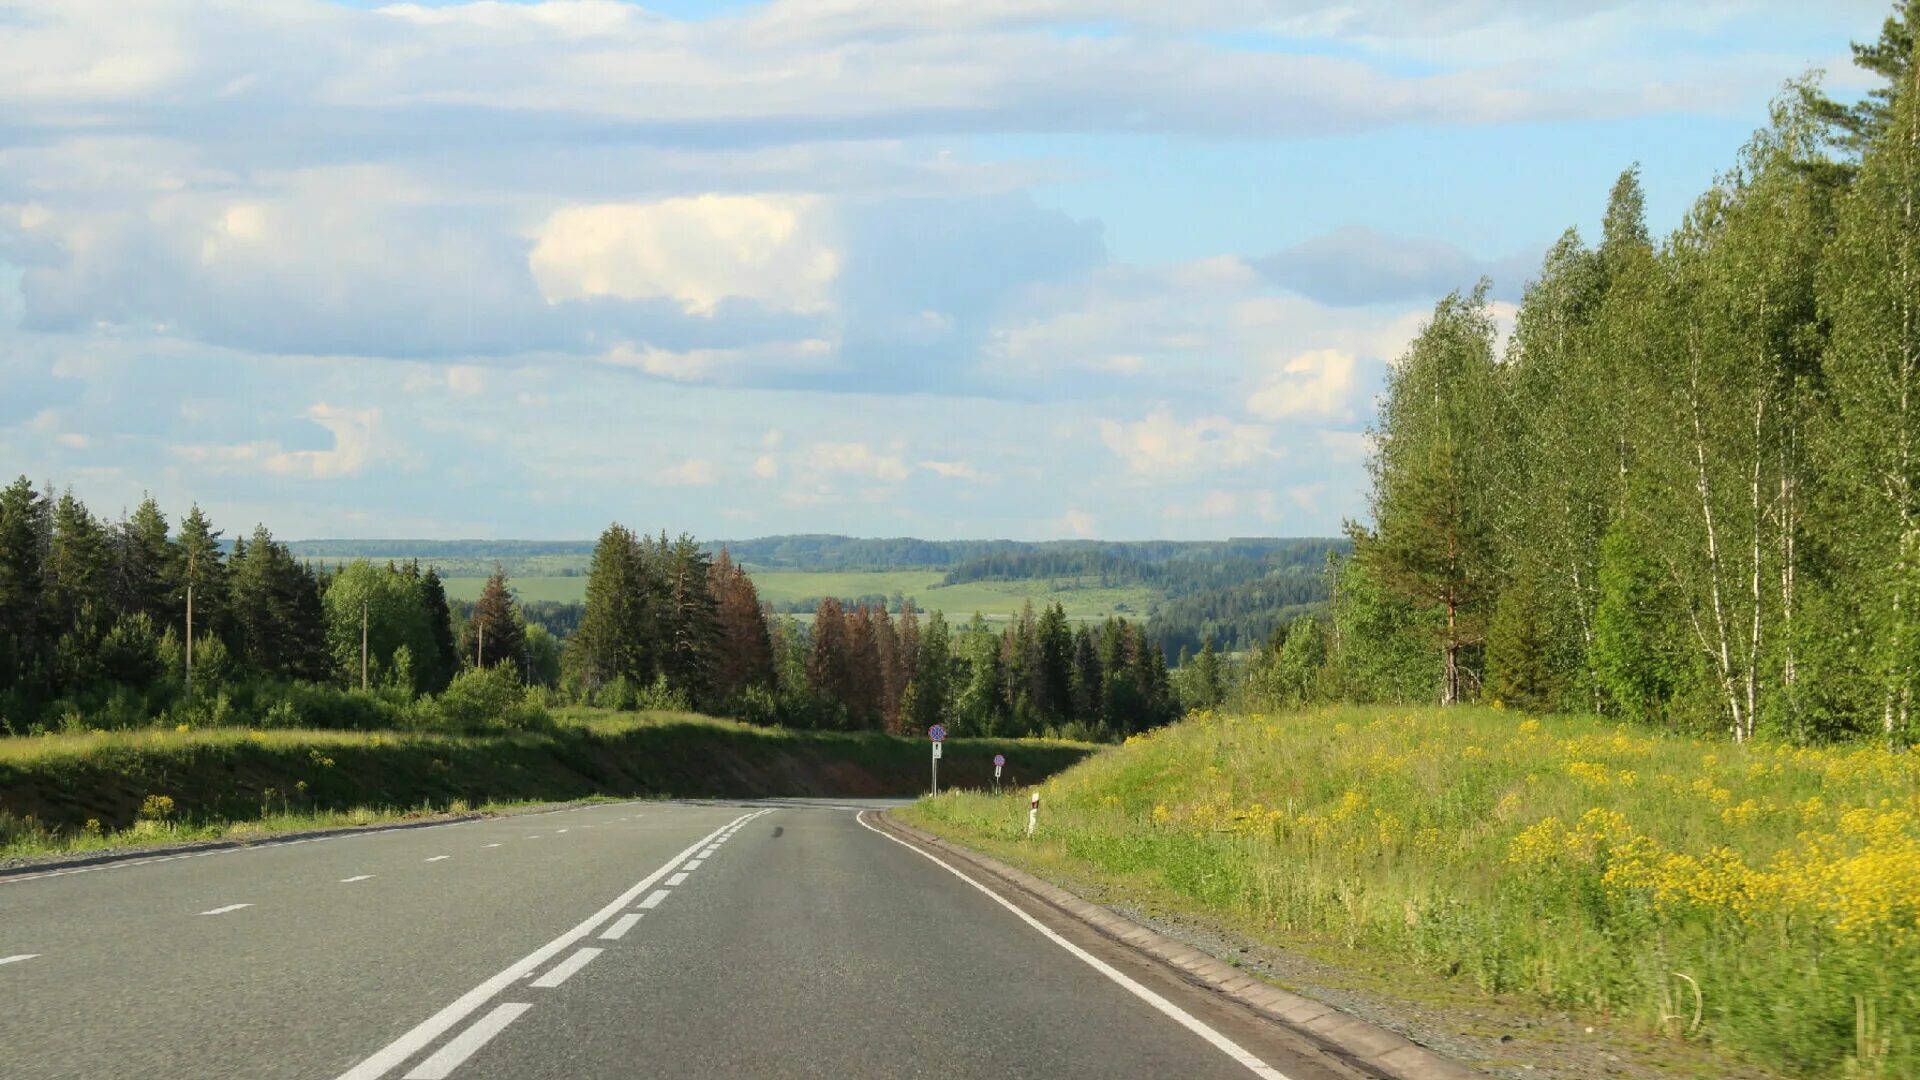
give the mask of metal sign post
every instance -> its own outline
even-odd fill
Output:
[[[994,790],[997,795],[999,787],[999,782],[1002,774],[1002,770],[1006,762],[1005,756],[1001,754],[996,754],[993,760],[994,768],[993,776],[994,778]]]
[[[942,752],[942,744],[946,736],[946,731],[943,725],[936,724],[927,729],[931,744],[932,794],[937,796],[939,790],[938,785],[938,765]]]

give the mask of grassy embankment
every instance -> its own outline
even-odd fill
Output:
[[[473,736],[422,733],[243,729],[155,730],[0,738],[0,857],[246,835],[528,802],[628,796],[909,796],[923,791],[929,766],[926,741],[871,733],[812,732],[762,728],[690,714],[627,714],[581,709],[564,712],[555,731]],[[987,785],[995,752],[1007,754],[1026,776],[1046,776],[1082,758],[1091,747],[1052,740],[951,740],[941,767],[943,783]]]
[[[1385,973],[1414,967],[1435,979],[1596,1014],[1804,1076],[1914,1077],[1920,1066],[1920,752],[1860,746],[1815,749],[1702,742],[1580,719],[1529,719],[1488,709],[1335,709],[1270,717],[1199,716],[1081,764],[1043,784],[1043,832],[1024,840],[1026,795],[955,794],[915,805],[908,819],[1037,871],[1215,919],[1269,940]]]
[[[971,582],[941,587],[944,572],[933,570],[830,572],[767,570],[751,574],[763,601],[780,605],[827,596],[848,598],[875,595],[912,597],[921,611],[942,611],[950,622],[965,620],[977,611],[992,619],[1014,615],[1028,599],[1038,607],[1057,602],[1075,619],[1100,619],[1116,612],[1138,620],[1159,595],[1145,586],[1101,587],[1097,582],[1047,579]],[[513,577],[512,586],[523,601],[584,602],[586,576],[530,576]],[[444,581],[450,599],[467,601],[476,599],[485,583],[485,577],[451,576]]]

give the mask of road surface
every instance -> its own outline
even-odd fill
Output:
[[[789,801],[762,803],[625,803],[0,878],[0,1076],[22,1080],[111,1077],[363,1080],[686,1077],[1155,1077],[1318,1080],[1363,1076],[1291,1034],[1224,1003],[1026,898],[1001,896],[871,826],[872,805]]]

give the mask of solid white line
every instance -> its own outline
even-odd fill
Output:
[[[695,859],[684,864],[684,869],[689,871],[697,869],[703,864],[704,860],[699,859]]]
[[[670,891],[666,889],[659,889],[647,896],[638,906],[643,909],[651,909],[655,908],[670,895]]]
[[[362,874],[343,879],[339,879],[339,883],[352,883],[367,880],[372,878],[376,875],[366,874]]]
[[[619,940],[643,917],[639,914],[629,913],[620,917],[606,930],[598,936],[604,940]]]
[[[14,956],[0,957],[0,965],[8,964],[27,960],[35,958],[41,954],[19,954]]]
[[[426,862],[432,862],[445,860],[451,857],[447,855],[436,855],[438,856],[429,857],[424,860]]]
[[[674,875],[667,879],[666,884],[669,887],[676,887],[684,883],[690,875],[686,872],[681,872]]]
[[[868,824],[862,811],[855,819],[864,828],[929,860],[973,887],[1016,916],[1053,942],[1233,1059],[1256,1075],[1269,1080],[1290,1080],[1287,1076],[1179,1007],[1066,939],[1000,895],[938,857]]]
[[[605,950],[595,948],[582,948],[529,985],[536,988],[557,988]]]
[[[709,834],[688,847],[601,909],[576,926],[480,984],[444,1008],[340,1076],[337,1080],[377,1080],[528,973],[540,967],[565,948],[588,935],[668,874],[708,842],[714,834]]]
[[[252,906],[250,903],[237,903],[198,913],[207,916],[219,915],[235,911]]]
[[[404,1080],[444,1080],[460,1065],[508,1025],[533,1007],[525,1003],[501,1003],[481,1019],[446,1044],[437,1052],[405,1076]]]

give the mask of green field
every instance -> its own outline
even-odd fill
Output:
[[[779,605],[826,596],[848,598],[874,595],[911,597],[922,611],[942,611],[951,620],[965,619],[978,612],[993,618],[1015,614],[1029,598],[1038,607],[1058,601],[1070,616],[1079,619],[1101,619],[1113,613],[1141,619],[1157,596],[1152,589],[1142,586],[1107,588],[1071,580],[991,581],[939,586],[945,574],[936,570],[916,570],[865,572],[823,572],[772,570],[751,573],[763,601]],[[523,601],[583,602],[587,580],[586,576],[532,576],[512,578],[512,585]],[[447,595],[456,600],[472,601],[479,596],[485,577],[446,577]]]

